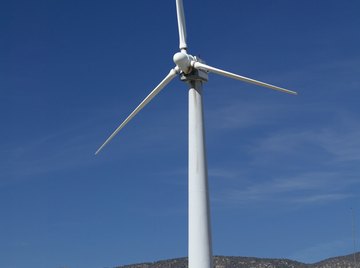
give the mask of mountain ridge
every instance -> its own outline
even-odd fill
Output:
[[[214,256],[214,268],[350,268],[355,267],[354,262],[354,254],[353,254],[328,258],[314,263],[304,263],[289,259],[275,258],[239,257],[241,256]],[[179,258],[163,260],[152,262],[116,266],[115,268],[188,268],[188,260],[186,256],[182,258]],[[360,260],[360,251],[355,254],[356,260]]]

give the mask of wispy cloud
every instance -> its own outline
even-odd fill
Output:
[[[316,140],[324,149],[330,153],[339,161],[360,161],[360,126],[355,123],[350,127],[341,127],[335,130],[327,129],[315,136]]]
[[[360,133],[360,126],[356,121],[348,122],[341,120],[338,124],[334,124],[327,126],[319,126],[319,127],[306,130],[296,131],[285,131],[269,134],[268,136],[261,139],[253,150],[253,155],[265,155],[270,152],[275,153],[292,153],[303,150],[301,148],[311,149],[318,148],[329,154],[332,161],[356,161],[360,160]]]
[[[284,201],[299,205],[327,203],[344,199],[350,198],[351,194],[347,191],[349,187],[360,183],[357,179],[350,175],[344,178],[344,174],[337,172],[315,172],[313,173],[301,174],[295,177],[282,178],[282,179],[265,180],[265,182],[254,182],[249,185],[238,185],[238,188],[227,189],[222,192],[219,192],[216,201],[244,204],[274,201],[275,202]]]
[[[285,202],[300,205],[311,205],[328,203],[353,198],[352,188],[360,183],[359,175],[360,171],[359,165],[360,155],[360,125],[352,120],[340,120],[339,123],[307,130],[295,131],[290,130],[268,134],[268,136],[255,139],[256,146],[250,149],[250,158],[246,164],[252,167],[250,172],[244,166],[240,167],[248,171],[241,173],[235,169],[231,170],[218,168],[215,173],[216,176],[222,176],[226,178],[236,177],[241,178],[236,185],[230,185],[217,192],[217,201],[239,204],[246,204],[266,202]],[[272,172],[268,173],[255,172],[264,167]],[[292,166],[281,164],[291,161],[292,157],[296,160]],[[279,168],[274,168],[274,162],[278,163]]]
[[[278,121],[278,120],[286,118],[288,115],[282,112],[285,110],[288,111],[294,109],[288,105],[283,103],[276,105],[274,103],[270,102],[261,101],[261,100],[254,101],[238,99],[239,100],[230,100],[232,101],[226,104],[209,111],[208,118],[211,118],[210,125],[211,129],[218,129],[222,130],[231,129],[240,129],[258,126],[261,125],[267,125],[272,124]]]
[[[353,196],[351,194],[341,193],[331,193],[329,194],[314,194],[310,196],[301,197],[297,199],[293,200],[297,203],[312,203],[310,204],[319,203],[326,203],[334,201],[337,201],[349,198]]]
[[[341,254],[347,254],[349,250],[349,245],[351,245],[351,241],[348,239],[340,239],[338,240],[330,241],[313,245],[307,248],[301,249],[291,254],[288,258],[296,260],[307,263],[313,263]]]
[[[93,143],[89,141],[94,138],[95,133],[90,133],[82,130],[83,124],[69,127],[67,129],[54,133],[46,133],[42,136],[31,139],[27,139],[18,143],[8,144],[2,148],[3,153],[1,158],[0,167],[2,171],[2,177],[0,181],[0,186],[13,182],[22,181],[46,174],[56,171],[69,170],[74,168],[83,167],[93,162]]]
[[[241,172],[228,169],[216,168],[209,168],[208,175],[212,178],[231,179],[236,179],[238,180],[243,177]]]

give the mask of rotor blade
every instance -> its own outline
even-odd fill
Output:
[[[191,65],[195,68],[197,69],[201,69],[206,71],[211,72],[228,77],[242,81],[260,86],[266,87],[271,89],[281,91],[286,93],[291,94],[297,95],[297,92],[286,89],[269,84],[239,75],[229,72],[213,67],[207,65],[202,63],[193,61]]]
[[[169,73],[158,85],[136,108],[120,125],[109,137],[99,148],[96,152],[95,155],[99,153],[114,137],[135,115],[145,107],[145,105],[149,103],[166,85],[176,76],[178,72],[178,68],[173,68]]]
[[[179,47],[181,51],[187,49],[186,38],[186,28],[184,10],[183,5],[183,1],[181,0],[176,0],[177,17],[179,34],[179,38],[180,44],[179,42]]]

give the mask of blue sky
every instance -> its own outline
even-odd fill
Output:
[[[2,123],[0,145],[0,266],[8,268],[76,267],[81,268],[102,267],[187,256],[187,87],[176,79],[163,91],[95,158],[94,152],[113,130],[162,79],[173,66],[172,55],[178,51],[178,40],[175,1],[15,1],[1,2],[0,15],[0,119]],[[328,257],[352,253],[352,217],[350,208],[354,208],[357,230],[360,222],[359,190],[360,158],[360,70],[359,1],[244,1],[184,0],[188,37],[189,52],[202,57],[208,64],[300,92],[298,96],[288,95],[211,74],[204,93],[214,255],[227,255],[289,258],[306,262],[314,262]]]

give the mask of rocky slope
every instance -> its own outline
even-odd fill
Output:
[[[215,256],[214,259],[214,268],[351,268],[355,267],[354,262],[354,254],[348,255],[331,258],[315,263],[311,264],[307,264],[287,259],[268,259],[264,258],[242,257],[237,257]],[[187,258],[179,258],[177,259],[166,260],[150,263],[146,263],[121,266],[115,268],[188,268]],[[357,267],[360,267],[360,251],[356,255],[356,260],[358,260],[358,264]]]

